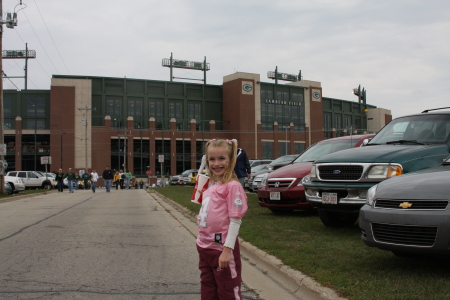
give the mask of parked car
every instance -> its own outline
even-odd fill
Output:
[[[250,166],[251,168],[255,167],[259,165],[264,165],[269,164],[274,160],[270,159],[251,159],[253,160],[249,160]]]
[[[251,167],[251,177],[257,172],[263,169],[267,168],[268,164],[261,164]],[[249,179],[247,176],[245,179],[244,177],[244,187],[248,189],[250,188],[248,183]]]
[[[44,177],[48,177],[56,179],[54,181],[54,186],[52,187],[57,187],[56,174],[51,172],[35,171],[37,173]]]
[[[9,176],[5,175],[4,177],[4,181],[9,183],[9,184],[11,188],[14,192],[17,191],[17,192],[24,191],[25,189],[25,185],[23,182],[22,178],[14,176]]]
[[[198,172],[192,172],[191,175],[189,182],[189,185],[191,185],[195,186],[196,184],[196,183]],[[202,173],[204,175],[206,175],[206,170],[203,170]]]
[[[294,155],[286,155],[279,157],[271,162],[271,163],[267,165],[267,167],[261,170],[254,173],[248,181],[248,184],[251,191],[256,192],[264,176],[264,174],[271,172],[286,165],[290,163],[296,158],[299,156],[296,154]]]
[[[314,207],[306,201],[302,180],[309,175],[313,162],[324,155],[346,149],[363,145],[364,140],[372,138],[375,134],[359,135],[341,137],[324,140],[315,144],[310,147],[294,160],[291,164],[270,173],[266,173],[257,192],[258,194],[258,202],[261,207],[267,207],[273,212],[282,212],[291,211],[295,209],[310,209]]]
[[[52,189],[55,185],[55,179],[50,177],[46,177],[41,175],[35,171],[11,171],[7,173],[7,176],[18,177],[22,178],[24,184],[26,189],[31,188],[35,188]]]
[[[170,178],[169,184],[172,185],[185,185],[190,184],[190,177],[192,177],[192,173],[195,173],[199,171],[196,169],[189,169],[178,175],[175,175]]]
[[[369,189],[367,196],[366,204],[361,208],[359,225],[362,230],[362,239],[366,245],[390,251],[398,255],[420,254],[429,255],[450,255],[449,241],[450,231],[450,157],[443,162],[441,166],[388,179]]]
[[[389,178],[416,171],[437,166],[450,154],[450,112],[439,112],[428,110],[422,113],[400,117],[395,119],[385,126],[365,147],[349,149],[326,155],[315,161],[310,174],[311,181],[304,183],[307,201],[318,208],[319,215],[323,224],[327,226],[338,226],[353,225],[358,218],[360,209],[365,203],[368,189],[380,182]]]

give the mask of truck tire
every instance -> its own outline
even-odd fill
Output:
[[[322,208],[319,208],[318,212],[321,220],[324,225],[330,227],[337,227],[350,226],[354,224],[358,218],[359,215],[354,213],[348,213],[348,214],[331,211],[326,210]]]

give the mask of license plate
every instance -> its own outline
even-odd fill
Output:
[[[270,200],[280,200],[280,192],[271,192],[270,195]]]
[[[338,200],[337,193],[322,193],[322,203],[325,204],[337,204]]]

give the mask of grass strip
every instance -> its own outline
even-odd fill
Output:
[[[450,259],[423,257],[398,257],[390,252],[368,247],[361,241],[359,225],[343,228],[330,228],[323,225],[315,211],[299,211],[283,214],[274,214],[266,208],[260,207],[257,202],[257,195],[248,193],[249,210],[245,216],[239,234],[241,238],[268,253],[277,257],[287,265],[308,275],[324,286],[331,288],[341,296],[353,300],[382,299],[450,299]],[[184,186],[172,186],[161,188],[153,188],[158,192],[184,206],[194,212],[199,212],[200,206],[190,201],[194,187]]]

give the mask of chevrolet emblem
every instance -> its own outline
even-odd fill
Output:
[[[399,207],[404,208],[408,208],[412,207],[412,204],[408,202],[404,202],[400,204]]]

